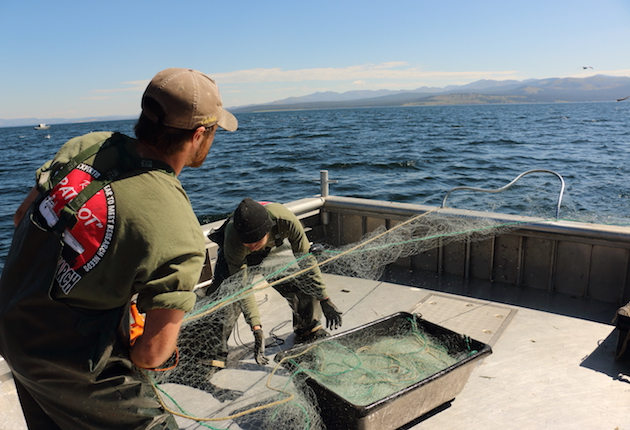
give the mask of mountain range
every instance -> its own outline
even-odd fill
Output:
[[[389,90],[334,92],[317,92],[309,95],[284,99],[269,103],[227,108],[234,113],[292,110],[340,109],[440,105],[532,103],[592,102],[612,102],[625,100],[630,94],[630,77],[618,77],[601,75],[582,78],[556,78],[519,80],[480,80],[462,86],[454,85],[443,87],[422,87],[412,90],[393,91]],[[52,124],[115,120],[124,119],[134,119],[138,116],[112,116],[108,117],[92,117],[68,119],[58,118],[36,118],[0,119],[0,127],[31,125],[42,123]]]
[[[351,91],[342,93],[328,92],[320,92],[301,97],[293,97],[265,104],[243,106],[229,109],[233,113],[290,110],[391,107],[411,106],[476,104],[531,103],[590,102],[618,101],[630,95],[630,77],[617,77],[602,75],[596,75],[585,78],[563,78],[531,79],[522,81],[512,80],[497,81],[493,80],[480,80],[469,84],[458,86],[453,85],[442,88],[430,87],[423,87],[412,90],[392,91],[387,90],[369,91]]]

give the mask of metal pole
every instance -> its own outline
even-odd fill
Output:
[[[321,196],[325,198],[329,195],[329,191],[328,172],[327,170],[321,170],[320,173],[320,182]]]
[[[329,180],[328,170],[320,170],[320,191],[321,197],[325,199],[325,198],[329,196],[329,183],[337,183],[338,181],[334,181]],[[320,211],[321,216],[322,224],[327,226],[329,222],[329,213],[322,208],[321,213]]]

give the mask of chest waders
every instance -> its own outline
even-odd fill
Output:
[[[11,246],[0,281],[0,352],[11,368],[27,423],[30,430],[69,429],[178,429],[174,418],[159,407],[150,386],[140,378],[138,371],[129,359],[129,306],[102,311],[83,309],[68,306],[63,301],[50,298],[62,249],[64,231],[75,224],[77,211],[98,191],[124,173],[132,171],[142,172],[157,169],[173,173],[171,168],[157,161],[130,157],[124,146],[128,138],[117,133],[101,144],[96,144],[76,156],[43,185],[43,190],[16,228]],[[95,179],[61,210],[57,224],[50,228],[39,212],[39,204],[59,182],[79,164],[110,146],[115,146],[118,151],[117,161],[99,179]]]

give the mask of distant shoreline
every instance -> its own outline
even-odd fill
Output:
[[[375,106],[353,106],[343,107],[331,105],[327,106],[316,107],[280,106],[274,107],[263,105],[257,105],[250,108],[228,108],[226,109],[235,114],[244,113],[260,113],[302,111],[333,110],[364,109],[391,108],[405,108],[443,106],[480,106],[484,105],[551,104],[606,103],[617,103],[617,101],[603,100],[605,101],[552,101],[548,102],[542,101],[514,101],[492,102],[472,102],[464,103],[434,102],[412,103],[401,105]],[[138,115],[134,116],[113,116],[81,118],[74,119],[70,118],[62,119],[40,119],[26,120],[22,119],[8,120],[0,119],[0,128],[24,127],[35,126],[41,123],[45,123],[49,125],[80,124],[84,123],[132,120],[136,120]]]
[[[279,112],[302,111],[333,110],[366,109],[391,108],[407,108],[423,107],[446,106],[471,106],[510,105],[559,104],[601,103],[616,103],[616,101],[567,101],[545,102],[526,102],[518,101],[508,102],[484,103],[423,103],[402,105],[382,106],[367,106],[345,107],[331,107],[303,108],[294,107],[292,108],[269,108],[265,109],[261,108],[249,110],[234,109],[226,108],[231,112],[236,114],[243,113],[260,113]]]
[[[9,119],[0,119],[0,128],[20,127],[29,126],[36,126],[42,123],[49,125],[74,124],[82,123],[127,120],[133,120],[137,119],[139,115],[131,116],[126,115],[124,116],[114,116],[94,117],[70,118],[31,118]]]

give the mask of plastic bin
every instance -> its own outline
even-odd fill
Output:
[[[337,334],[310,344],[298,345],[277,354],[274,359],[290,371],[295,371],[301,363],[316,359],[309,354],[314,354],[312,346],[325,342],[335,342],[352,348],[361,347],[356,343],[365,339],[368,334],[377,338],[385,338],[397,335],[406,330],[411,330],[414,324],[435,339],[446,345],[449,353],[463,358],[446,368],[399,391],[366,405],[357,405],[333,392],[315,378],[304,372],[299,372],[295,376],[300,382],[304,382],[314,391],[322,419],[329,430],[341,429],[346,430],[378,430],[395,429],[424,415],[452,401],[462,390],[477,362],[493,352],[490,346],[424,320],[420,316],[401,312],[342,333]]]
[[[627,311],[626,308],[630,307],[630,302],[626,305],[618,310],[616,317],[616,327],[618,330],[615,357],[617,361],[630,361],[630,337],[629,333],[630,329],[630,317],[626,316]]]

